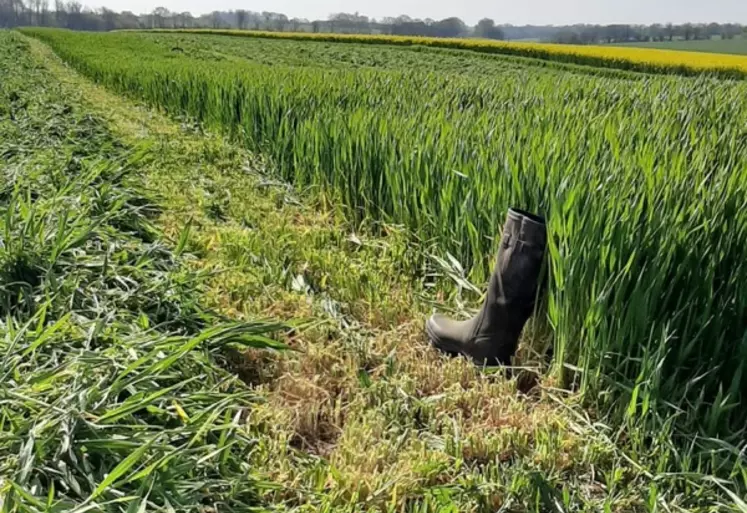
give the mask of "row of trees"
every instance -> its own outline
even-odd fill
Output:
[[[301,18],[290,18],[282,13],[241,10],[225,12],[217,11],[196,17],[188,12],[172,12],[162,7],[155,8],[151,13],[138,15],[127,11],[119,13],[105,8],[93,10],[84,8],[77,0],[68,1],[54,0],[54,5],[50,6],[50,0],[0,0],[0,27],[9,27],[29,25],[52,26],[81,30],[96,30],[170,28],[233,28],[253,30],[383,34],[402,35],[417,35],[437,37],[455,37],[475,35],[479,37],[503,39],[504,35],[500,27],[496,26],[493,20],[485,19],[480,21],[476,27],[468,27],[461,19],[454,17],[436,21],[415,19],[405,16],[375,20],[359,14],[340,13],[332,15],[326,20],[311,21]]]
[[[118,13],[105,8],[93,10],[85,8],[78,0],[0,0],[0,28],[27,25],[55,26],[79,30],[97,30],[167,28],[233,28],[253,30],[380,34],[443,37],[478,37],[492,39],[527,39],[582,44],[681,39],[705,39],[717,36],[730,39],[744,33],[747,38],[747,27],[736,24],[632,25],[580,25],[560,27],[498,25],[491,19],[481,19],[474,28],[469,26],[456,16],[440,20],[412,18],[406,15],[373,19],[358,13],[339,13],[331,15],[327,20],[310,20],[299,18],[290,18],[282,13],[239,10],[226,12],[218,11],[196,17],[188,12],[173,12],[160,6],[147,14],[136,14],[127,11]]]
[[[129,12],[117,13],[104,7],[95,11],[86,8],[76,0],[67,1],[60,0],[47,0],[0,0],[0,28],[8,28],[18,26],[52,26],[80,30],[99,31],[112,30],[120,28],[140,28],[142,17]]]
[[[641,25],[580,25],[562,28],[552,37],[552,41],[562,43],[585,44],[648,41],[697,40],[711,39],[715,37],[720,37],[724,39],[732,39],[741,35],[747,36],[747,26],[736,24],[720,24],[716,23],[704,24],[694,24],[690,23],[679,25],[670,24],[664,24]]]

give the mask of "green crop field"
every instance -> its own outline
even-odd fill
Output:
[[[0,95],[0,351],[0,511],[286,511],[370,512],[607,511],[747,511],[747,430],[747,81],[639,73],[459,50],[171,33],[80,33],[44,28],[0,33]],[[435,354],[421,333],[425,317],[435,308],[463,315],[476,305],[497,249],[502,222],[510,205],[537,212],[549,219],[548,286],[511,373],[485,369]]]
[[[680,40],[657,42],[646,42],[619,44],[614,46],[628,46],[646,48],[653,48],[670,50],[732,54],[747,55],[747,36],[739,38],[726,39],[692,40],[690,41]]]

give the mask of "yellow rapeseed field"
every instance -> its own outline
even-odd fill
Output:
[[[556,55],[576,56],[586,58],[602,59],[614,62],[623,62],[640,63],[650,66],[668,68],[677,68],[684,67],[699,71],[718,70],[739,70],[743,73],[747,73],[747,56],[644,48],[603,46],[508,42],[476,40],[472,41],[462,39],[464,47],[478,49],[494,47],[502,48],[519,49],[529,53],[538,52]]]
[[[374,44],[419,45],[442,48],[462,49],[490,53],[505,54],[570,63],[648,72],[688,74],[711,73],[726,77],[737,78],[747,77],[747,56],[643,48],[511,42],[477,39],[457,39],[403,36],[296,33],[229,30],[197,29],[176,29],[180,32],[204,33],[245,37],[252,37]]]

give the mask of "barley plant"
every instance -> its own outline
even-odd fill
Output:
[[[664,450],[660,467],[712,471],[746,483],[742,450],[747,414],[744,404],[747,387],[747,213],[747,84],[741,81],[654,75],[609,76],[489,56],[473,69],[445,50],[402,48],[385,63],[376,63],[367,46],[322,42],[278,41],[269,63],[250,55],[261,40],[200,35],[120,33],[90,34],[38,29],[25,31],[47,43],[73,68],[115,91],[225,133],[252,150],[266,154],[279,176],[344,206],[351,223],[376,220],[403,225],[427,252],[433,245],[468,266],[475,281],[485,279],[504,214],[511,205],[541,213],[549,218],[549,283],[546,313],[555,344],[554,371],[566,386],[578,388],[593,406],[630,431],[631,444],[651,444],[651,435],[670,434],[677,445],[688,447],[687,461],[676,461]],[[422,56],[423,65],[413,64],[412,53]],[[427,63],[442,60],[451,64],[441,68]]]
[[[254,481],[246,461],[253,441],[240,422],[254,396],[242,383],[215,363],[225,345],[261,347],[276,345],[263,335],[276,327],[266,323],[228,323],[199,306],[202,277],[187,269],[186,236],[172,249],[165,246],[151,221],[156,209],[130,175],[142,153],[120,146],[99,121],[67,102],[47,73],[33,62],[20,35],[0,31],[0,215],[0,506],[0,511],[118,511],[191,510],[206,499],[226,511],[247,511],[256,502]]]

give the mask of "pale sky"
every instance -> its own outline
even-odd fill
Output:
[[[127,10],[137,13],[149,12],[160,5],[174,11],[189,11],[196,15],[217,10],[247,9],[253,11],[267,11],[280,12],[292,17],[315,19],[326,19],[330,14],[338,12],[355,12],[376,18],[406,14],[414,18],[427,18],[440,19],[451,16],[458,16],[471,25],[484,17],[492,18],[498,23],[549,25],[561,25],[579,23],[628,23],[632,24],[702,22],[731,22],[747,24],[747,0],[455,0],[212,0],[208,2],[201,0],[87,0],[90,7],[105,6],[118,11]]]

